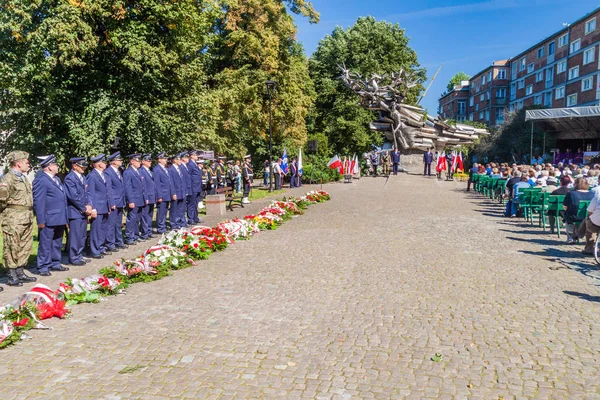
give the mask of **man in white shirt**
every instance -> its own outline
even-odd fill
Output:
[[[585,236],[586,242],[584,251],[582,253],[590,255],[594,254],[594,248],[596,236],[600,231],[600,192],[595,191],[595,195],[588,206],[588,216],[579,228],[578,236],[581,237]]]

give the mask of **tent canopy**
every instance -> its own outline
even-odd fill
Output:
[[[598,135],[600,132],[600,106],[591,106],[587,107],[563,108],[530,110],[526,111],[525,121],[534,121],[540,125],[544,130],[560,133],[582,133],[588,135]]]

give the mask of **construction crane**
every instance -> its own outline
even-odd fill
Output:
[[[431,86],[434,81],[439,73],[443,65],[442,63],[431,80],[429,84],[426,89],[417,102],[417,104],[421,104],[420,103],[427,93]]]

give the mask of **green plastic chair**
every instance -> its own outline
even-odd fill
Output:
[[[561,222],[562,218],[559,212],[563,211],[563,204],[565,195],[549,195],[547,209],[545,213],[545,217],[551,216],[555,217],[557,233],[560,240]],[[545,218],[544,219],[544,228],[545,226]]]
[[[519,193],[519,205],[522,210],[523,208],[524,217],[527,222],[530,218],[531,209],[532,207],[533,193],[541,192],[541,188],[530,188],[528,189],[522,189]]]
[[[580,226],[582,222],[586,219],[588,215],[588,211],[587,209],[590,203],[590,200],[580,200],[578,204],[577,219],[581,220],[579,222],[575,222],[573,223],[576,229]]]
[[[504,204],[505,200],[504,198],[504,194],[506,190],[507,179],[499,179],[497,184],[496,195],[496,199],[502,204]]]

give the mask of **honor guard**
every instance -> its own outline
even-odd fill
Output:
[[[190,202],[188,205],[188,219],[191,224],[198,224],[200,221],[198,215],[198,205],[201,200],[202,192],[202,177],[203,175],[201,169],[197,166],[198,154],[197,150],[193,150],[189,152],[190,159],[187,164],[187,168],[190,174],[191,180],[191,185]]]
[[[152,222],[157,196],[157,191],[152,170],[151,171],[152,163],[152,154],[144,154],[141,161],[142,165],[139,171],[145,183],[145,192],[147,200],[147,204],[144,208],[141,218],[141,235],[142,239],[150,239],[155,236],[152,231]]]
[[[22,151],[12,151],[7,156],[7,161],[9,165],[9,170],[0,180],[0,224],[3,234],[3,266],[8,269],[8,286],[20,286],[24,283],[35,282],[36,278],[25,275],[24,268],[27,264],[32,249],[33,239],[33,208],[32,187],[25,175],[30,170],[29,153]]]
[[[225,171],[225,166],[223,165],[225,157],[219,155],[218,160],[215,169],[216,169],[217,185],[218,188],[223,188],[225,185],[226,172]]]
[[[204,208],[205,207],[203,203],[204,198],[208,192],[208,186],[207,171],[205,161],[202,157],[198,157],[197,164],[201,172],[202,176],[202,190],[200,194],[200,200],[199,198],[198,208],[199,210]]]
[[[123,212],[126,205],[125,191],[122,166],[123,162],[120,152],[116,152],[108,156],[109,165],[105,171],[105,175],[109,184],[110,201],[111,211],[108,220],[108,226],[106,242],[107,251],[114,251],[118,249],[124,248],[128,245],[124,243],[122,230]]]
[[[208,169],[209,180],[210,182],[210,187],[209,194],[214,195],[216,192],[217,187],[218,189],[218,181],[216,165],[214,158],[210,160],[210,165]]]
[[[109,188],[110,183],[105,173],[106,166],[104,154],[100,154],[90,159],[93,169],[87,175],[86,181],[91,200],[92,208],[90,227],[90,256],[97,259],[102,258],[104,254],[108,254],[105,246],[108,227],[108,219],[110,211]]]
[[[242,169],[243,189],[243,196],[242,203],[249,204],[250,202],[248,198],[250,191],[253,178],[253,172],[251,162],[251,156],[247,154],[244,158],[244,164]]]
[[[185,226],[184,220],[185,206],[185,191],[182,172],[180,166],[181,161],[179,153],[171,157],[171,167],[169,167],[169,176],[171,180],[172,200],[170,206],[169,220],[170,218],[171,229],[178,229]]]
[[[40,157],[41,161],[38,166],[43,169],[37,174],[33,182],[33,206],[37,221],[39,243],[37,261],[38,273],[43,276],[51,276],[50,270],[57,271],[68,271],[68,268],[61,266],[61,254],[62,242],[67,222],[67,200],[64,187],[58,176],[59,168],[54,155]]]
[[[227,186],[231,188],[233,192],[235,189],[235,181],[236,175],[234,167],[234,162],[233,160],[229,160],[228,162],[227,160],[227,170],[226,175],[227,177],[226,182]]]
[[[185,200],[184,221],[184,225],[187,226],[191,225],[193,219],[190,214],[191,209],[191,205],[192,199],[191,200],[192,186],[191,175],[188,166],[188,162],[190,161],[188,152],[182,152],[180,156],[181,160],[180,169],[183,175],[184,182],[185,188]]]
[[[156,189],[157,197],[156,203],[157,213],[156,219],[157,223],[157,232],[160,234],[165,233],[167,230],[166,220],[167,216],[167,212],[174,193],[172,189],[172,184],[167,167],[167,156],[164,152],[160,152],[157,156],[158,164],[153,169],[153,176]]]
[[[72,168],[65,178],[64,184],[67,200],[67,216],[69,225],[68,238],[68,260],[71,265],[85,265],[86,261],[83,257],[87,233],[88,218],[92,212],[92,205],[90,195],[84,177],[84,173],[88,166],[85,157],[75,157],[70,159]]]
[[[141,217],[147,204],[147,198],[145,192],[145,186],[144,177],[140,174],[139,169],[141,166],[141,154],[131,154],[127,157],[130,159],[129,166],[123,173],[123,177],[125,188],[125,195],[127,206],[127,211],[125,241],[126,244],[133,244],[141,240],[140,235],[140,227]]]

